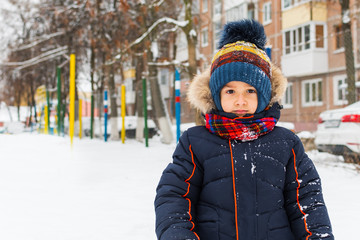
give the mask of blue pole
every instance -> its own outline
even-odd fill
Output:
[[[181,131],[180,132],[181,116],[181,111],[180,92],[180,74],[178,70],[176,68],[175,71],[175,107],[176,123],[177,129],[176,127],[177,138],[177,142],[178,142],[180,137]]]
[[[108,112],[108,92],[106,89],[104,92],[104,139],[106,143],[107,141],[107,128]]]
[[[267,46],[265,50],[266,52],[266,53],[268,56],[271,61],[271,56],[272,58],[271,54],[272,56],[271,52],[272,54],[272,48],[270,45],[268,48]]]

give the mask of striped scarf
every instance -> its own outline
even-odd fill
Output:
[[[221,137],[226,139],[246,141],[251,141],[256,139],[260,136],[268,133],[272,131],[277,123],[278,119],[271,117],[266,117],[258,119],[244,118],[229,118],[215,114],[210,114],[205,115],[206,121],[206,127],[210,132],[215,134]]]

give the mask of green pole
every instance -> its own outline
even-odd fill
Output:
[[[93,133],[94,117],[94,96],[92,91],[91,96],[91,112],[90,127],[90,138],[93,139]]]
[[[50,132],[50,106],[49,93],[47,89],[46,91],[46,95],[47,107],[48,111],[47,112],[47,116],[43,116],[47,118],[48,131]]]
[[[144,115],[144,128],[145,142],[145,146],[148,147],[148,134],[147,117],[147,94],[146,79],[144,78],[142,79],[143,89],[143,99]]]
[[[67,105],[66,107],[66,100],[64,105],[63,103],[62,106],[63,110],[62,108],[61,121],[61,128],[62,136],[66,135],[65,134],[64,127],[64,125],[66,110]]]
[[[58,102],[57,107],[57,128],[58,136],[60,136],[61,128],[61,71],[60,67],[57,67],[57,98]]]

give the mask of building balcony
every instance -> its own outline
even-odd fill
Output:
[[[326,50],[321,50],[315,49],[287,55],[283,55],[281,61],[281,67],[283,72],[286,77],[311,75],[326,72],[329,70],[328,61],[328,54]]]

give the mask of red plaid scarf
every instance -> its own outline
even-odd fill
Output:
[[[247,141],[251,141],[256,139],[260,136],[268,133],[272,131],[276,125],[277,119],[273,117],[266,117],[258,119],[234,118],[235,119],[229,118],[215,114],[206,114],[206,128],[211,132],[221,137],[226,139]]]

